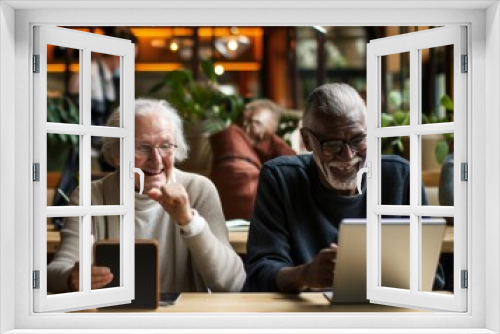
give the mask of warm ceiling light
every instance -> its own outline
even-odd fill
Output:
[[[232,35],[228,36],[224,36],[220,37],[215,40],[215,47],[225,58],[232,59],[236,58],[243,54],[250,46],[251,43],[249,38],[246,36],[239,36]]]
[[[224,67],[221,65],[216,65],[214,68],[214,70],[215,74],[220,76],[221,75],[224,73]]]
[[[150,41],[152,47],[159,48],[165,48],[166,46],[166,41],[164,39],[160,39],[158,38],[156,39],[152,39],[151,42]]]
[[[174,52],[178,51],[179,49],[179,45],[176,41],[172,41],[170,44],[170,50]]]
[[[236,51],[238,47],[238,42],[235,40],[231,40],[227,42],[227,48],[232,51]]]

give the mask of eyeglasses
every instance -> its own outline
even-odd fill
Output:
[[[177,146],[177,145],[169,143],[166,143],[159,146],[153,146],[145,144],[140,145],[136,146],[135,151],[136,156],[141,157],[149,157],[152,153],[154,149],[158,149],[159,154],[163,157],[164,157],[172,153]]]
[[[345,144],[349,146],[353,152],[361,152],[365,150],[367,146],[366,143],[366,134],[361,135],[353,137],[349,140],[330,140],[328,139],[324,140],[320,140],[314,132],[307,128],[303,129],[307,131],[318,141],[322,150],[323,155],[328,156],[333,156],[339,154],[342,150]]]

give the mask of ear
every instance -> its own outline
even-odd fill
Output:
[[[300,131],[302,139],[302,140],[307,151],[312,151],[312,145],[310,141],[310,138],[307,132],[304,128],[301,128]]]

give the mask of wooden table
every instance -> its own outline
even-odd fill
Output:
[[[48,230],[47,233],[47,253],[50,254],[55,254],[59,246],[60,240],[60,231]]]
[[[238,254],[246,254],[246,247],[248,235],[248,232],[236,231],[238,232],[229,232],[229,240],[232,246]],[[454,226],[447,226],[446,229],[441,252],[444,253],[453,253],[454,249]],[[47,231],[47,253],[55,253],[59,244],[60,240],[60,236],[59,232],[55,231]]]
[[[86,312],[145,312],[168,313],[228,313],[251,312],[264,312],[268,313],[275,312],[423,312],[418,310],[371,304],[349,304],[333,305],[328,302],[322,293],[304,293],[296,295],[273,293],[183,293],[175,305],[161,306],[153,310],[114,309],[96,310],[89,310]]]
[[[244,231],[230,231],[229,234],[229,240],[234,250],[239,254],[246,254],[246,249],[248,236],[248,232]]]
[[[449,224],[446,228],[445,233],[443,240],[443,244],[442,246],[441,253],[454,253],[454,226],[449,226]]]

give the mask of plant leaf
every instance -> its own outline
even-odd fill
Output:
[[[446,110],[454,111],[454,106],[453,102],[449,96],[447,95],[443,95],[441,98],[440,102],[442,106],[444,106]]]
[[[409,125],[409,112],[407,112],[402,110],[398,110],[394,112],[394,120],[395,124],[400,126],[405,125]]]
[[[404,146],[402,141],[400,137],[397,138],[399,139],[396,139],[393,143],[394,146],[395,144],[400,152],[404,152]]]
[[[442,164],[445,158],[448,154],[449,150],[446,140],[440,140],[436,146],[435,153],[437,162],[440,164]]]
[[[217,78],[217,76],[214,70],[214,68],[213,64],[210,60],[206,59],[201,59],[201,67],[203,71],[203,72],[209,81],[216,82]]]
[[[382,113],[381,116],[381,127],[387,127],[392,125],[394,121],[394,117],[390,114],[386,113]]]

